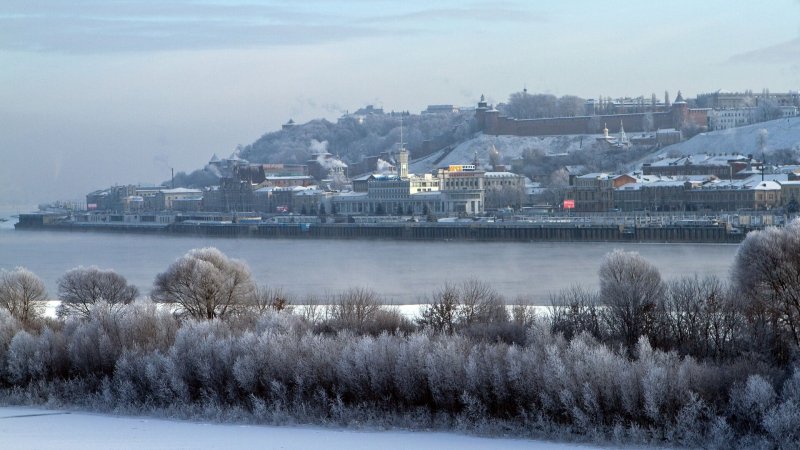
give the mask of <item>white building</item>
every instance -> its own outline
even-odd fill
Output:
[[[474,166],[452,166],[446,169],[440,169],[436,175],[428,174],[419,176],[410,174],[405,177],[389,174],[374,174],[366,178],[367,182],[366,192],[346,192],[335,195],[331,199],[333,209],[339,214],[352,215],[420,215],[482,214],[484,210],[484,172],[474,170]]]
[[[728,109],[712,110],[709,115],[709,128],[713,130],[719,130],[733,128],[748,125],[759,122],[759,107],[743,107],[741,108],[732,108]],[[777,106],[781,113],[780,118],[794,117],[798,115],[798,108],[795,106]]]
[[[199,201],[203,197],[203,193],[200,189],[178,188],[172,189],[162,189],[155,195],[156,207],[159,210],[171,210],[175,209],[175,202],[182,200],[195,200]]]

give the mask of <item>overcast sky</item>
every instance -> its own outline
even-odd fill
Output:
[[[768,88],[774,92],[800,89],[800,0],[771,0],[767,6],[751,0],[622,1],[464,1],[314,0],[234,1],[164,0],[142,1],[92,0],[2,0],[0,8],[0,204],[27,204],[45,200],[81,198],[90,190],[116,184],[159,182],[168,178],[170,169],[189,171],[201,167],[213,153],[227,155],[239,144],[247,144],[291,118],[301,122],[320,117],[332,119],[366,104],[417,112],[430,104],[473,105],[482,92],[494,103],[527,85],[528,91],[585,97],[659,95],[668,89],[673,97],[679,89],[689,96],[708,91]]]

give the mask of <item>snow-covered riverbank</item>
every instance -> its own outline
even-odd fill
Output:
[[[596,449],[600,447],[506,438],[486,438],[443,432],[367,431],[296,426],[283,427],[233,424],[214,424],[141,417],[118,416],[23,407],[0,407],[0,447],[11,449],[56,449],[60,450],[129,449],[322,449],[330,450],[341,449],[353,450],[378,448],[382,450],[403,449],[445,449],[463,450],[497,448],[508,449],[563,450],[572,449]]]

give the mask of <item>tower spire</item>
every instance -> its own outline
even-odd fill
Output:
[[[401,116],[400,127],[400,146],[397,160],[399,167],[398,175],[400,179],[408,179],[408,152],[405,147],[403,141],[403,122]]]
[[[403,119],[401,115],[400,122],[400,143],[399,141],[400,146],[400,150],[402,150],[404,147],[403,136]]]

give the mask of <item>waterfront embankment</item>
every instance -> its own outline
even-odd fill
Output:
[[[598,225],[575,223],[521,223],[517,222],[473,223],[411,223],[340,224],[290,223],[283,224],[265,223],[184,222],[166,224],[96,223],[82,223],[64,221],[49,223],[19,223],[16,228],[30,230],[90,231],[133,233],[150,233],[226,237],[316,239],[378,239],[427,241],[444,240],[475,241],[505,241],[624,242],[739,243],[747,230],[731,229],[722,224],[647,226],[623,225]]]

